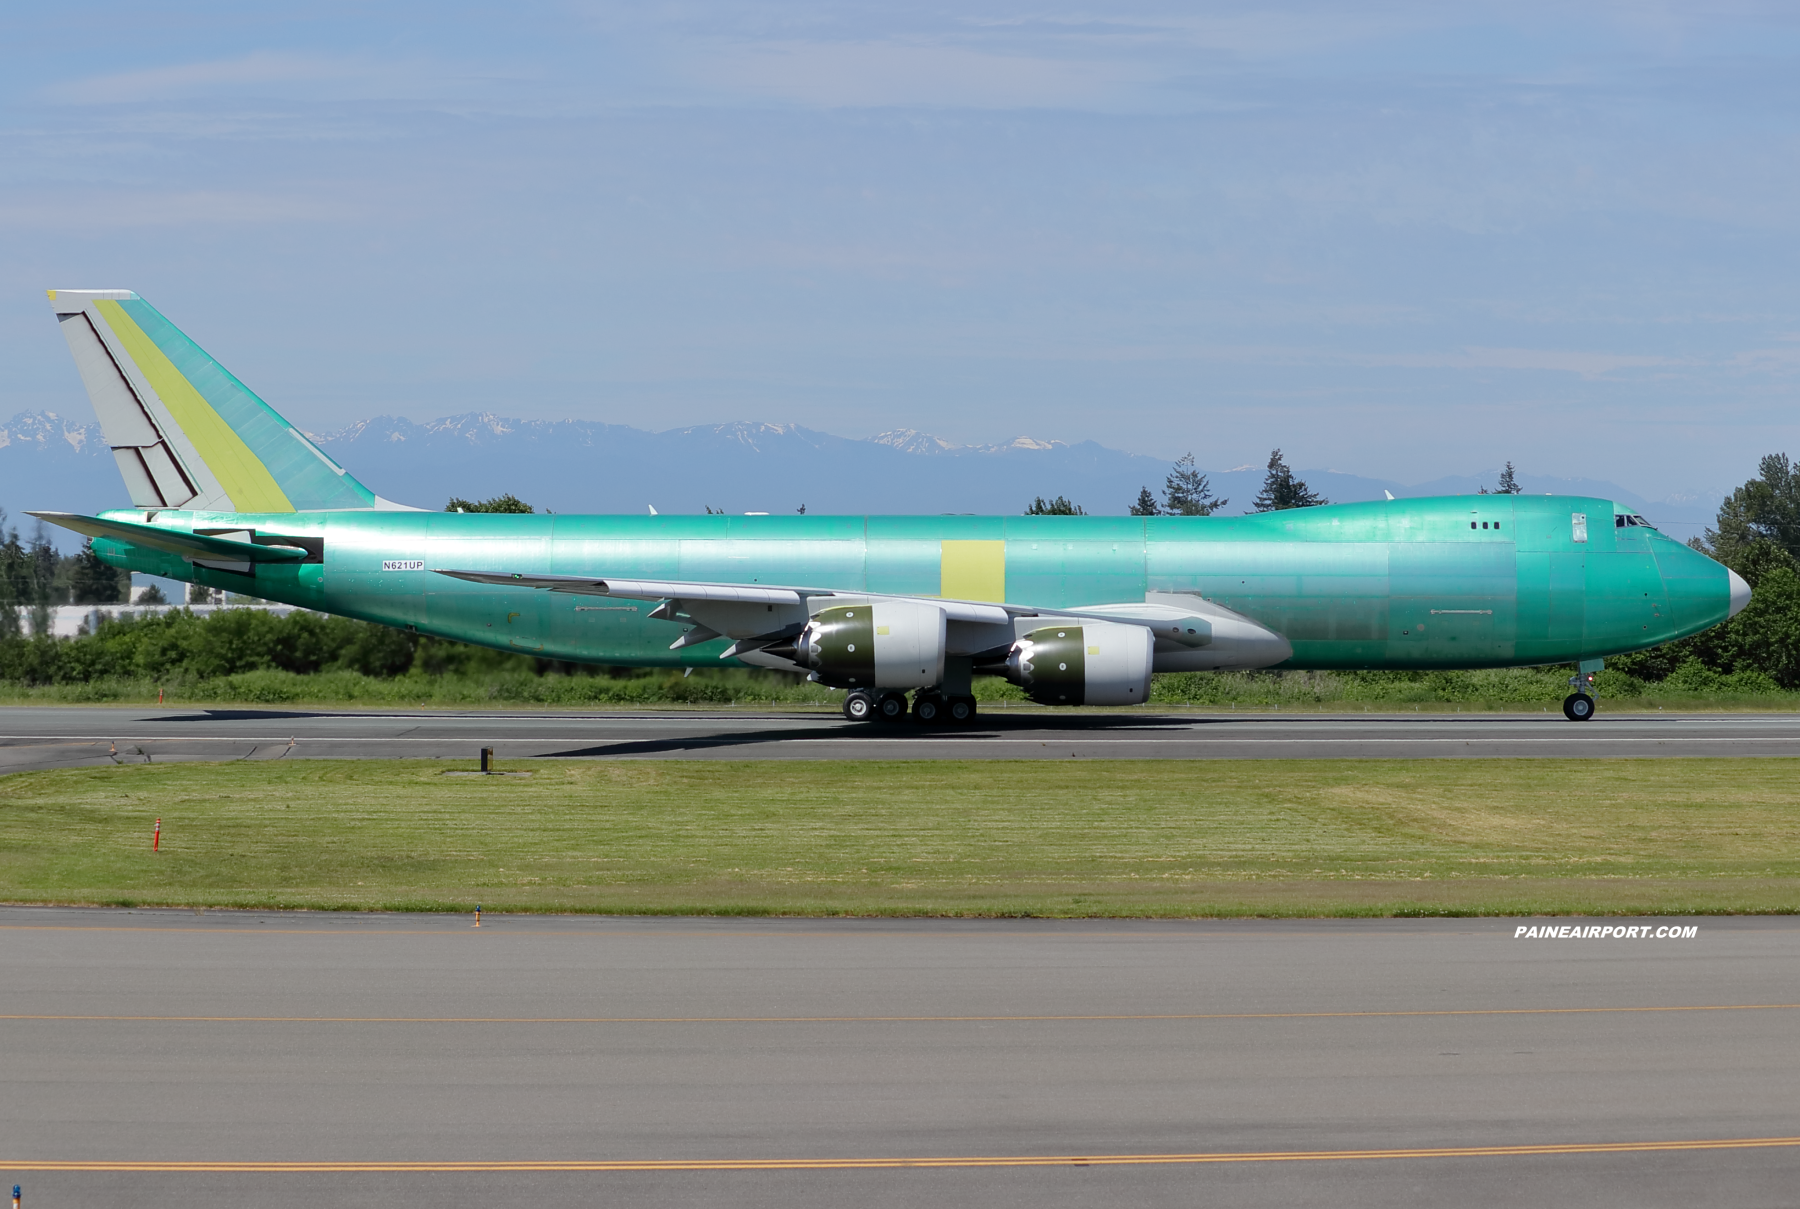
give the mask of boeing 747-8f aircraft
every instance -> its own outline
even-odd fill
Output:
[[[124,479],[132,506],[89,514],[32,513],[92,538],[95,551],[111,565],[485,646],[563,660],[634,666],[753,666],[796,671],[846,692],[845,713],[853,719],[900,720],[910,710],[920,723],[965,722],[974,716],[973,675],[1000,674],[1046,705],[1133,705],[1147,701],[1153,672],[1237,669],[1424,669],[1576,664],[1582,674],[1563,708],[1574,721],[1592,717],[1591,674],[1606,656],[1658,645],[1712,627],[1745,607],[1750,589],[1739,576],[1605,499],[1560,496],[1468,495],[1324,506],[1236,517],[492,515],[423,511],[379,498],[137,295],[127,290],[50,290],[50,301]]]

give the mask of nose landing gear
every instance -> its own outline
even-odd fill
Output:
[[[1578,667],[1578,674],[1569,678],[1568,682],[1573,691],[1564,700],[1562,706],[1565,717],[1571,721],[1584,722],[1591,719],[1596,711],[1595,687],[1597,671],[1601,668],[1602,660],[1581,661]]]

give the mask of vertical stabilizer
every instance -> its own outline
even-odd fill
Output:
[[[126,290],[50,290],[48,295],[135,507],[248,512],[377,508],[385,504],[136,294]]]

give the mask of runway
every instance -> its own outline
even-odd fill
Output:
[[[162,912],[0,908],[0,1042],[7,1057],[0,1121],[0,1174],[37,1206],[588,1205],[909,1206],[922,1203],[1053,1206],[1788,1205],[1800,1170],[1800,1007],[1790,974],[1800,956],[1800,920],[1700,919],[1693,939],[1515,940],[1520,921],[821,921],[487,916],[478,931],[467,917]]]
[[[561,758],[761,759],[1170,759],[1800,756],[1800,714],[1616,715],[1573,724],[1556,714],[1210,714],[1135,712],[988,711],[965,731],[849,722],[834,714],[738,710],[594,713],[403,711],[332,712],[243,708],[4,707],[0,709],[0,772],[138,761],[338,758],[475,760],[481,747],[492,746],[501,761]]]

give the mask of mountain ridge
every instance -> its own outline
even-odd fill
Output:
[[[400,502],[433,509],[452,496],[480,498],[509,492],[555,512],[696,513],[705,510],[858,514],[1019,513],[1036,497],[1066,496],[1096,515],[1123,515],[1144,486],[1158,494],[1173,461],[1106,448],[1093,440],[1072,443],[1022,436],[997,444],[959,445],[919,430],[895,429],[867,438],[843,437],[790,424],[744,421],[654,431],[600,421],[521,419],[481,410],[421,421],[381,415],[309,437],[373,490]],[[15,519],[26,508],[89,512],[126,504],[122,483],[96,423],[46,411],[20,412],[0,426],[0,503]],[[1716,513],[1718,496],[1674,498],[1654,503],[1607,481],[1520,475],[1527,491],[1607,497],[1638,510],[1683,539],[1699,531]],[[1335,470],[1305,469],[1296,474],[1336,503],[1435,494],[1471,494],[1498,475],[1452,475],[1412,485]],[[1261,465],[1209,472],[1214,493],[1232,500],[1232,512],[1246,511],[1264,476]]]

